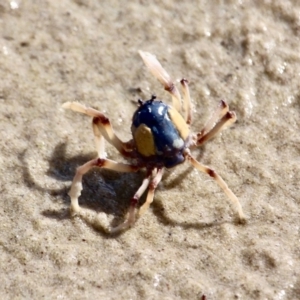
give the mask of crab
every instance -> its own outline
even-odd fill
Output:
[[[133,138],[129,142],[124,142],[116,135],[108,118],[99,111],[76,102],[65,102],[62,107],[85,114],[93,118],[92,124],[97,152],[97,157],[78,167],[69,192],[71,200],[70,210],[72,215],[76,215],[80,210],[78,200],[82,190],[82,177],[93,167],[105,168],[119,172],[135,172],[141,169],[146,169],[146,175],[141,185],[131,199],[128,216],[123,223],[109,230],[115,232],[129,228],[134,224],[137,218],[144,214],[154,199],[155,190],[162,179],[165,168],[172,168],[186,161],[198,170],[209,175],[219,185],[234,205],[238,221],[243,224],[246,219],[238,199],[218,173],[211,168],[202,164],[193,157],[190,150],[204,144],[222,130],[236,121],[236,115],[233,111],[229,111],[229,107],[225,101],[221,100],[217,108],[201,131],[193,134],[189,129],[192,122],[192,109],[188,82],[185,78],[180,81],[183,94],[183,113],[181,96],[173,81],[154,55],[147,52],[138,51],[149,70],[172,96],[172,106],[167,104],[153,96],[148,101],[138,100],[138,107],[133,115],[131,129]],[[105,140],[115,147],[129,163],[120,163],[106,158],[104,141]],[[139,210],[139,199],[148,188],[146,200]]]

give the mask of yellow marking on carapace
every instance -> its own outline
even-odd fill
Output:
[[[188,125],[180,114],[175,108],[171,107],[169,107],[168,112],[169,116],[172,121],[172,122],[178,131],[182,139],[185,141],[188,137],[190,133],[189,127]]]
[[[144,124],[141,124],[134,132],[134,137],[138,151],[138,152],[144,156],[149,157],[147,156],[155,155],[155,146],[154,139],[152,134],[151,129]]]

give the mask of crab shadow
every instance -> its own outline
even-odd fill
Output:
[[[169,216],[165,213],[164,203],[161,199],[157,199],[153,204],[152,208],[152,212],[160,223],[165,226],[173,226],[171,227],[177,226],[183,228],[187,230],[189,229],[193,229],[200,230],[209,228],[218,227],[225,224],[233,224],[237,226],[242,226],[245,224],[241,224],[239,219],[233,217],[232,220],[228,218],[219,220],[212,220],[214,219],[203,221],[200,220],[195,222],[186,221],[180,222]]]
[[[124,219],[130,204],[130,200],[141,184],[145,174],[142,170],[136,173],[120,173],[104,169],[94,168],[82,177],[83,189],[79,201],[81,207],[90,211],[94,212],[94,216],[101,212],[105,214],[114,216],[111,224],[113,227],[121,223]],[[94,158],[94,154],[80,155],[71,157],[67,155],[66,147],[66,143],[60,143],[54,148],[49,161],[49,167],[45,174],[61,182],[71,182],[75,174],[77,167]],[[46,217],[59,220],[72,218],[68,208],[70,203],[68,192],[71,185],[56,189],[40,186],[31,174],[30,169],[26,160],[26,151],[19,155],[19,159],[22,163],[23,179],[25,185],[32,189],[38,190],[43,194],[50,194],[55,201],[64,203],[66,207],[60,210],[45,210],[41,212]],[[162,204],[154,199],[153,206],[153,211],[161,223],[167,225],[200,228],[216,225],[216,222],[211,225],[206,223],[182,224],[170,219],[163,213]],[[99,233],[108,237],[118,235],[119,233],[110,235],[104,225],[103,226],[93,218],[84,214],[80,214],[80,218],[89,226],[93,228]],[[175,186],[192,170],[191,166],[179,174],[168,185],[170,189]],[[145,194],[140,200],[141,205],[145,200]],[[166,172],[164,178],[170,176],[171,172]]]

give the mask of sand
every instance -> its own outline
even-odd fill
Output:
[[[300,108],[300,6],[298,1],[199,1],[195,4],[182,1],[165,1],[149,4],[145,1],[86,1],[1,1],[0,3],[0,117],[1,139],[0,143],[1,181],[0,238],[0,299],[201,299],[205,295],[207,299],[300,299],[300,208],[299,185],[300,141],[299,130]],[[96,156],[90,117],[62,109],[64,101],[77,101],[95,108],[109,116],[116,132],[124,141],[130,139],[131,118],[138,98],[149,99],[153,93],[170,104],[170,96],[147,70],[138,54],[139,49],[155,54],[174,79],[188,78],[193,104],[193,131],[198,132],[223,98],[237,114],[238,121],[200,149],[192,152],[200,161],[218,171],[240,200],[248,221],[245,225],[236,225],[234,209],[224,193],[210,177],[195,170],[187,163],[167,172],[156,192],[154,203],[144,216],[128,231],[111,236],[106,229],[121,223],[126,215],[131,198],[143,180],[145,173],[126,174],[94,169],[84,177],[80,203],[83,209],[81,216],[71,217],[69,211],[70,200],[67,194],[77,167]],[[123,161],[115,149],[107,144],[108,157],[117,161]]]

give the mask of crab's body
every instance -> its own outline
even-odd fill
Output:
[[[190,149],[203,144],[227,126],[236,121],[235,113],[230,111],[226,103],[221,101],[216,111],[202,130],[196,134],[190,133],[190,126],[192,118],[188,81],[182,78],[181,82],[184,98],[184,116],[180,115],[181,107],[181,95],[167,73],[152,54],[140,51],[141,56],[153,75],[163,84],[165,88],[172,96],[173,106],[168,105],[152,96],[150,100],[145,101],[139,100],[139,106],[133,116],[131,128],[133,139],[125,143],[120,140],[114,132],[108,118],[100,112],[92,108],[86,107],[76,102],[67,102],[62,106],[85,114],[93,117],[93,127],[98,157],[90,161],[78,168],[69,193],[71,200],[71,210],[73,214],[80,210],[78,201],[82,188],[82,176],[94,166],[106,168],[122,172],[134,172],[142,168],[147,168],[146,176],[142,184],[131,200],[131,204],[128,218],[124,223],[113,229],[115,231],[127,228],[135,223],[135,212],[140,197],[148,187],[146,202],[139,209],[139,216],[144,213],[153,200],[155,190],[162,177],[164,168],[171,168],[187,160],[197,169],[210,175],[219,185],[236,206],[239,221],[244,222],[245,218],[238,199],[219,175],[213,170],[201,164],[190,153]],[[130,160],[131,164],[118,163],[105,158],[104,139],[110,143],[126,158]]]
[[[140,105],[136,112],[134,113],[131,127],[133,136],[134,145],[136,146],[136,150],[141,159],[158,167],[162,167],[171,168],[185,161],[183,153],[188,144],[190,135],[189,128],[180,114],[175,109],[161,101],[156,101],[154,96],[152,99],[144,102],[140,101]]]

